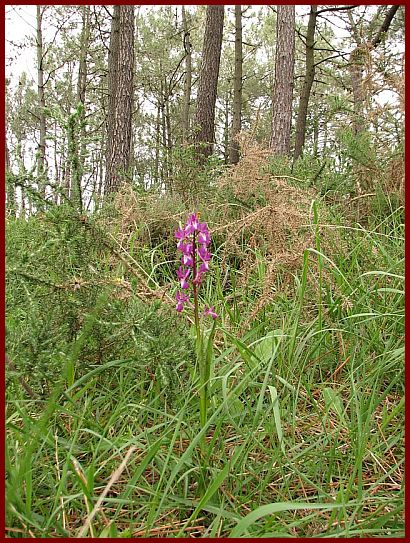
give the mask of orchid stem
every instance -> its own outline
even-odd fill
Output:
[[[207,419],[207,388],[206,377],[207,373],[205,365],[202,337],[199,318],[199,309],[197,288],[197,284],[193,282],[194,312],[194,319],[196,331],[197,355],[200,373],[200,421],[202,428],[206,425]],[[196,231],[193,237],[193,278],[195,279],[197,273],[196,250]],[[205,436],[204,441],[203,446],[205,443]]]

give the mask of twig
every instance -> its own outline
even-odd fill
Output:
[[[333,373],[331,377],[335,380],[337,375],[342,369],[349,361],[350,360],[350,356],[348,356],[336,369]]]
[[[18,375],[18,371],[16,367],[12,361],[6,353],[5,356],[6,363],[10,369],[12,371],[17,373],[17,377],[21,385],[30,397],[35,400],[39,397],[24,380],[21,376]]]
[[[369,193],[361,195],[355,197],[351,199],[349,199],[349,202],[351,202],[358,199],[366,197],[374,196],[377,194],[375,193]]]
[[[236,220],[226,225],[223,225],[218,227],[211,230],[211,233],[232,228],[232,226],[249,221],[250,217],[254,217],[259,214],[266,210],[271,209],[271,205],[268,205],[262,208],[261,208],[250,214],[245,217]]]
[[[166,530],[166,534],[177,533],[181,530],[179,528],[171,529],[175,524],[171,524],[162,526],[150,529],[148,532],[144,530],[140,530],[132,534],[136,537],[143,535],[160,533],[161,531]],[[205,526],[201,525],[186,527],[183,532],[189,532],[196,531],[200,532],[205,530]],[[200,520],[202,519],[197,519]]]
[[[67,287],[64,285],[59,285],[43,279],[22,271],[15,269],[11,269],[7,271],[9,272],[7,273],[14,273],[23,277],[26,279],[51,287],[55,289],[64,289]]]

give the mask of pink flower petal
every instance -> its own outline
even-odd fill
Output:
[[[184,266],[187,266],[192,267],[193,265],[193,259],[191,255],[186,255],[184,254],[182,258],[182,262]]]
[[[185,239],[186,238],[186,234],[185,230],[180,227],[174,233],[176,239],[181,240]]]
[[[204,273],[208,271],[209,271],[209,262],[207,261],[203,262],[202,262],[199,269],[199,273]]]
[[[210,316],[214,319],[216,319],[218,316],[214,310],[213,306],[208,307],[205,308],[204,313],[205,316]]]
[[[188,289],[189,287],[189,285],[185,278],[181,278],[180,283],[182,289]]]

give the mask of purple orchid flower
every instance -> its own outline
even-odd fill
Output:
[[[201,274],[206,272],[209,271],[209,261],[205,261],[200,264],[199,273],[201,273]]]
[[[210,316],[214,319],[216,319],[218,315],[217,314],[214,310],[214,307],[212,306],[208,307],[206,307],[204,311],[204,315],[206,316]]]
[[[185,301],[186,302],[189,301],[189,297],[185,294],[181,292],[177,291],[176,296],[177,305],[176,306],[176,311],[180,312],[183,310]]]
[[[193,243],[189,242],[182,245],[181,250],[183,254],[188,256],[192,255],[193,249]]]
[[[183,254],[182,261],[183,265],[185,266],[192,267],[193,265],[193,256],[189,254],[190,255]]]
[[[187,279],[190,273],[190,269],[184,269],[182,266],[178,269],[177,274],[177,275],[180,280],[181,288],[184,289],[188,289],[189,287],[189,283],[188,285]]]
[[[181,225],[175,232],[175,237],[177,241],[177,249],[182,253],[181,258],[181,265],[177,271],[177,275],[182,289],[186,292],[192,284],[195,306],[194,304],[195,311],[198,311],[197,306],[198,303],[197,292],[198,287],[202,284],[204,274],[209,271],[210,267],[211,254],[208,250],[211,240],[210,233],[206,222],[200,222],[198,214],[193,213],[188,216],[187,221],[183,228]],[[176,308],[179,313],[183,310],[185,304],[189,299],[185,293],[177,292],[176,298],[177,304]],[[213,318],[218,317],[212,306],[211,308],[206,308],[204,314],[209,315]]]
[[[184,229],[180,227],[175,231],[175,238],[179,240],[183,240],[186,239],[186,234],[185,229]]]
[[[195,213],[190,215],[185,226],[185,232],[188,236],[192,234],[198,230],[199,223],[199,219]]]
[[[198,254],[203,261],[209,261],[211,257],[210,253],[208,252],[207,248],[201,245],[201,246],[198,247]]]

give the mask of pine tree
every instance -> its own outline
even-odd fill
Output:
[[[275,67],[275,75],[272,104],[273,111],[272,126],[272,132],[270,144],[273,154],[289,154],[290,150],[290,141],[292,114],[292,102],[294,78],[295,46],[295,6],[289,5],[277,5],[277,25]]]

